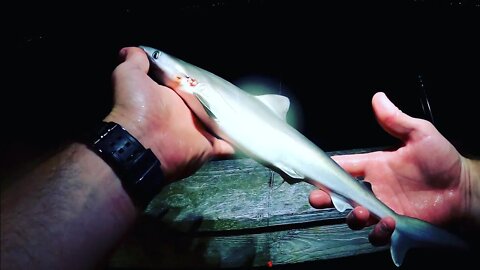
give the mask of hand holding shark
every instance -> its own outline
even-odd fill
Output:
[[[389,133],[402,141],[402,147],[392,151],[383,151],[353,155],[334,156],[333,159],[351,174],[357,177],[363,177],[372,184],[373,191],[377,197],[397,213],[418,218],[438,225],[447,226],[464,222],[475,219],[475,210],[473,198],[475,184],[471,169],[475,162],[462,156],[446,138],[429,122],[422,119],[413,118],[402,112],[382,93],[376,93],[372,100],[373,109],[380,125]],[[383,245],[388,243],[395,228],[395,222],[391,219],[383,219],[375,227],[370,235],[370,241],[377,245]],[[368,210],[362,207],[358,207],[348,215],[347,221],[351,228],[360,229],[378,222],[378,218],[371,216]],[[310,194],[310,203],[317,208],[323,208],[331,205],[328,195],[320,190],[316,190]]]

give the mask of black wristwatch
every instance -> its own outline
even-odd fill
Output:
[[[120,125],[113,122],[102,122],[99,126],[98,125],[88,137],[87,142],[88,147],[100,156],[113,170],[122,182],[124,188],[136,205],[144,209],[149,203],[160,191],[163,185],[164,177],[160,162],[150,149],[146,149],[143,145]]]

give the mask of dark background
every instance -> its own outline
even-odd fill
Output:
[[[478,94],[480,87],[479,1],[276,1],[272,0],[202,1],[182,1],[178,0],[123,4],[115,3],[98,5],[73,3],[63,4],[33,4],[21,3],[2,8],[3,15],[11,17],[4,25],[6,29],[2,39],[7,48],[3,53],[3,82],[0,114],[2,126],[0,151],[1,181],[13,170],[35,162],[101,120],[109,111],[112,105],[111,73],[117,64],[117,54],[121,47],[143,45],[155,47],[208,70],[233,82],[253,76],[262,77],[270,82],[271,92],[286,94],[292,99],[298,129],[325,151],[390,146],[399,143],[378,126],[371,109],[371,98],[376,91],[384,91],[402,111],[431,121],[463,154],[477,156],[480,152],[478,140]],[[432,111],[423,110],[427,99]],[[376,256],[368,255],[366,261]]]
[[[215,73],[235,83],[245,77],[260,76],[270,81],[271,92],[286,94],[291,97],[299,130],[326,151],[391,145],[398,143],[377,125],[371,109],[371,98],[376,91],[383,91],[405,112],[417,117],[433,120],[438,129],[465,154],[478,154],[478,117],[476,92],[480,89],[479,76],[480,72],[478,30],[480,5],[478,1],[274,1],[165,1],[97,6],[89,4],[17,4],[2,10],[13,18],[7,22],[5,43],[13,46],[4,52],[4,82],[1,108],[2,126],[2,168],[10,169],[73,138],[106,115],[112,104],[111,73],[117,64],[117,53],[124,46],[145,45],[155,47]],[[428,99],[432,112],[422,109]]]

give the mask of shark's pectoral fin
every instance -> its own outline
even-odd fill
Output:
[[[193,94],[198,100],[202,105],[205,111],[209,117],[215,121],[217,121],[217,119],[216,115],[212,112],[210,108],[211,108],[209,103],[199,94],[195,92]]]
[[[290,99],[284,96],[272,94],[267,94],[265,95],[254,96],[258,99],[263,103],[271,110],[280,118],[285,121],[286,121],[286,116],[289,109],[290,103]]]
[[[353,209],[353,206],[351,205],[342,197],[333,193],[330,194],[330,195],[332,202],[334,206],[339,212],[343,212],[348,209]]]

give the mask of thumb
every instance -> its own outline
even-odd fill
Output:
[[[135,67],[140,69],[144,72],[147,73],[149,68],[149,61],[145,53],[142,49],[135,47],[125,47],[120,50],[119,55],[121,61],[133,68]]]
[[[415,126],[415,119],[404,113],[393,104],[387,97],[383,92],[378,92],[373,96],[372,100],[372,104],[375,115],[379,123],[385,131],[394,136],[402,140],[406,140],[411,132]]]
[[[199,130],[211,144],[212,146],[212,153],[214,157],[219,158],[228,157],[234,154],[235,154],[235,148],[225,140],[215,137],[214,135],[202,128],[202,129]]]
[[[224,140],[215,138],[213,144],[213,153],[215,157],[228,157],[234,154],[235,153],[235,149],[232,145],[225,141]]]

